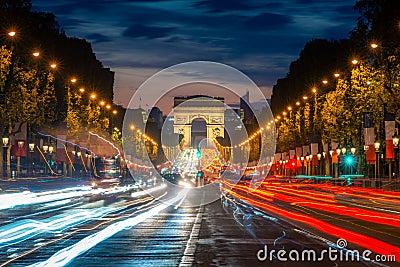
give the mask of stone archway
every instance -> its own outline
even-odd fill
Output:
[[[185,97],[174,97],[174,133],[178,133],[183,135],[183,147],[194,147],[192,136],[192,123],[194,120],[201,119],[206,122],[206,138],[211,142],[214,137],[224,137],[224,117],[225,107],[223,98],[213,98],[205,96],[189,96]]]

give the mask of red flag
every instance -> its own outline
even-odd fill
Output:
[[[26,141],[24,140],[15,140],[14,144],[12,146],[12,155],[16,157],[25,157],[27,156],[27,152]],[[22,145],[18,144],[20,141]]]
[[[393,141],[391,140],[386,140],[386,159],[389,160],[394,160],[395,156],[394,152],[394,148]]]
[[[338,163],[338,155],[336,151],[334,151],[332,155],[332,163]]]
[[[317,158],[317,156],[313,156],[312,159],[312,166],[315,167],[319,166],[318,156]]]
[[[367,164],[375,164],[376,156],[375,152],[375,148],[374,145],[368,145],[367,147],[366,154],[366,158]]]

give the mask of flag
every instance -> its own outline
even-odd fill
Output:
[[[371,112],[363,112],[364,131],[364,138],[365,144],[366,146],[373,145],[375,141],[374,127],[373,118],[373,113]]]
[[[297,157],[301,157],[303,155],[302,152],[302,147],[296,147],[296,155]]]
[[[21,140],[17,139],[19,140],[15,140],[13,145],[12,146],[12,155],[16,157],[26,157],[27,155],[27,149],[26,140]]]
[[[375,149],[374,145],[369,145],[365,147],[367,148],[365,152],[366,154],[366,158],[367,164],[375,164],[376,156]]]
[[[65,146],[66,135],[57,135],[56,148],[56,161],[61,162],[68,162],[65,151],[64,144]]]
[[[389,113],[386,109],[386,105],[384,109],[385,126],[386,154],[386,158],[387,160],[391,160],[395,158],[394,152],[393,137],[396,133],[395,128],[395,114]]]
[[[295,150],[291,150],[289,151],[290,159],[294,159],[296,156],[296,151]]]
[[[332,155],[332,163],[338,163],[338,155],[336,151],[334,151]]]
[[[312,143],[311,146],[311,155],[315,155],[314,156],[318,154],[318,143]]]
[[[310,146],[308,145],[304,145],[302,148],[303,155],[309,155],[310,153]]]
[[[312,166],[315,167],[319,166],[319,162],[318,157],[314,155],[312,158]]]
[[[13,137],[14,142],[11,149],[12,151],[12,155],[16,157],[26,157],[27,155],[27,127],[27,123],[25,122],[21,123],[19,122],[15,122],[12,131],[14,138]],[[21,142],[20,143],[20,144],[17,143]]]

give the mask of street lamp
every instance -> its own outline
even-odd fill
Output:
[[[306,161],[306,175],[309,175],[309,161],[310,157],[308,155],[305,157]]]
[[[338,148],[336,149],[337,157],[337,178],[339,178],[340,174],[340,155],[342,151],[340,148]]]
[[[376,49],[378,46],[379,45],[375,43],[371,43],[370,47],[371,45],[371,48]]]
[[[49,153],[52,154],[54,150],[54,147],[53,146],[49,146],[48,149]]]
[[[4,137],[2,138],[3,146],[4,147],[8,147],[9,139],[8,137]]]
[[[398,153],[399,145],[399,135],[396,135],[394,136],[392,141],[393,141],[395,156],[395,174],[397,177],[398,178],[400,176],[399,171]]]
[[[319,174],[322,175],[322,166],[321,162],[322,154],[320,153],[318,153],[317,156],[319,168],[320,170],[319,169]]]
[[[28,166],[30,169],[30,171],[29,169],[30,173],[34,173],[33,168],[33,154],[35,146],[35,144],[34,143],[30,143],[28,144],[30,155],[29,160],[30,158],[30,164],[29,162]]]
[[[29,150],[32,154],[34,151],[35,144],[33,143],[29,143],[28,148],[29,146]]]
[[[356,148],[352,147],[350,150],[351,154],[353,154],[354,155],[356,151]]]
[[[380,144],[378,141],[374,143],[375,151],[376,155],[375,168],[375,178],[376,180],[379,176],[379,154]]]
[[[12,31],[8,32],[8,34],[10,37],[14,37],[16,34],[16,32],[15,31]]]
[[[18,154],[17,159],[17,174],[19,175],[21,171],[21,159],[20,154]],[[18,148],[19,149],[23,149],[24,145],[24,141],[20,140],[17,142]]]

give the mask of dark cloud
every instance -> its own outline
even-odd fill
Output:
[[[284,7],[284,3],[280,2],[272,2],[270,3],[266,3],[262,5],[265,8],[271,9],[275,9]]]
[[[204,8],[209,12],[222,12],[230,10],[249,10],[257,8],[257,5],[248,4],[252,1],[240,0],[231,0],[227,1],[221,0],[203,0],[195,3],[194,4],[195,7]]]
[[[93,48],[99,59],[109,67],[136,70],[150,69],[154,70],[191,60],[207,60],[225,63],[245,72],[261,86],[270,87],[287,72],[291,61],[295,60],[307,41],[316,38],[326,38],[330,39],[345,38],[355,25],[358,14],[351,8],[356,0],[267,0],[112,0],[33,0],[34,10],[53,12],[68,35],[85,38],[93,43]],[[116,81],[120,88],[126,86]]]
[[[354,16],[356,13],[356,11],[354,10],[352,5],[343,5],[341,6],[335,7],[333,10],[338,13],[342,15],[347,15]]]
[[[99,43],[112,41],[110,40],[112,39],[104,35],[97,33],[93,33],[95,34],[88,34],[86,38],[90,41],[94,43]]]
[[[171,27],[162,27],[148,26],[140,24],[134,24],[126,29],[123,33],[124,38],[125,37],[135,38],[144,37],[150,39],[152,39],[164,37],[168,36],[170,32],[175,28]]]
[[[279,14],[273,13],[262,13],[262,14],[255,16],[251,18],[246,21],[245,26],[247,29],[260,30],[269,30],[283,27],[293,22],[292,18],[290,16],[286,15]]]

